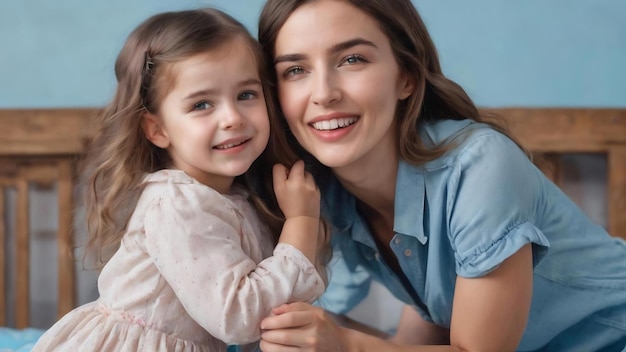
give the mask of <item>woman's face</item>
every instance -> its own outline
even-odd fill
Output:
[[[396,107],[399,101],[408,97],[413,89],[402,73],[394,57],[388,38],[381,30],[376,20],[349,3],[339,0],[319,0],[302,5],[292,13],[278,33],[275,48],[275,64],[280,104],[290,128],[300,144],[323,164],[334,169],[379,160],[376,155],[389,157],[390,153],[396,153],[397,143],[394,121]]]

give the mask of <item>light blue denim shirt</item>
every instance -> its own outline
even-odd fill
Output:
[[[322,189],[324,215],[332,225],[333,259],[331,263],[331,283],[318,304],[335,313],[346,313],[367,296],[370,280],[374,279],[382,283],[400,300],[415,307],[424,319],[444,327],[450,326],[456,276],[471,278],[484,276],[527,243],[533,243],[534,275],[531,309],[527,327],[519,347],[520,351],[544,350],[551,351],[622,351],[626,342],[626,242],[611,236],[600,226],[594,223],[557,187],[545,177],[510,139],[486,126],[469,120],[458,121],[447,120],[425,125],[421,135],[426,143],[435,144],[451,139],[457,146],[441,157],[420,167],[400,162],[397,178],[393,237],[390,245],[412,289],[407,288],[381,257],[367,225],[357,212],[354,198],[333,179]]]

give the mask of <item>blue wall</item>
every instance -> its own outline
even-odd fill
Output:
[[[478,104],[484,106],[603,106],[626,107],[626,0],[527,0],[523,1],[501,0],[413,0],[421,12],[439,49],[442,62],[447,75],[465,87]],[[114,90],[113,62],[127,35],[139,22],[156,12],[209,5],[225,10],[243,22],[254,34],[262,0],[177,1],[173,0],[118,0],[96,1],[72,0],[2,0],[0,4],[0,108],[67,107],[101,106],[107,102]]]

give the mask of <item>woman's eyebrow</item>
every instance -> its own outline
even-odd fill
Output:
[[[327,51],[330,53],[335,53],[360,45],[365,45],[377,48],[377,46],[372,42],[368,40],[361,38],[354,38],[334,45]]]
[[[275,65],[276,64],[283,62],[289,62],[305,60],[306,56],[302,54],[287,54],[285,55],[281,55],[276,57],[274,61]]]
[[[355,38],[339,43],[335,44],[327,51],[332,54],[337,53],[355,46],[361,45],[365,45],[377,48],[377,46],[372,42],[368,40],[361,38]],[[286,54],[275,57],[274,64],[277,64],[283,62],[290,62],[304,60],[307,56],[303,54]]]

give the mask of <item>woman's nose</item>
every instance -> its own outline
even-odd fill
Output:
[[[336,77],[331,73],[325,70],[319,70],[314,76],[312,86],[311,98],[314,104],[324,106],[328,106],[341,100],[341,91],[338,86]]]

